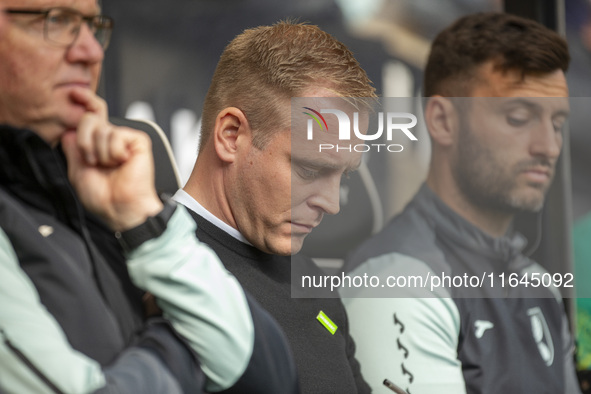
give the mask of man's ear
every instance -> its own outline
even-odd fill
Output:
[[[458,115],[455,107],[451,101],[447,98],[439,96],[433,96],[428,99],[425,111],[425,118],[428,130],[433,142],[442,146],[452,146],[456,140],[458,132]]]
[[[239,109],[235,107],[227,107],[218,113],[214,127],[213,140],[217,156],[224,162],[233,162],[238,149],[238,138],[251,138],[251,131],[245,114]]]

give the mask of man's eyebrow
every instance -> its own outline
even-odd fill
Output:
[[[529,108],[530,110],[539,111],[543,109],[540,104],[530,100],[526,98],[516,98],[512,99],[505,103],[504,107],[516,105],[522,105]],[[552,114],[555,116],[563,116],[568,117],[570,113],[570,109],[561,109]],[[540,97],[543,99],[545,97]]]
[[[339,169],[337,168],[341,167],[334,163],[327,162],[308,158],[304,158],[292,157],[292,161],[297,164],[315,168],[318,169]]]
[[[526,107],[531,110],[539,111],[542,109],[541,105],[525,98],[513,98],[508,100],[504,103],[503,107],[507,107],[522,106]]]
[[[292,162],[296,164],[310,167],[319,170],[343,170],[343,165],[341,164],[333,163],[324,161],[320,161],[307,158],[302,158],[292,157]],[[358,170],[361,165],[361,159],[359,162],[352,166],[344,168],[346,172],[352,172]]]

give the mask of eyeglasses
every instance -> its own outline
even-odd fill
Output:
[[[62,46],[68,46],[75,42],[81,30],[82,22],[86,23],[96,39],[105,51],[109,43],[114,23],[110,17],[102,15],[90,16],[85,16],[81,13],[75,10],[68,8],[52,8],[44,10],[18,9],[7,9],[3,11],[8,14],[43,15],[43,22],[44,36],[47,41]]]

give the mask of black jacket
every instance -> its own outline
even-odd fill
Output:
[[[176,370],[169,370],[183,386],[183,390],[194,392],[203,385],[203,376],[192,354],[164,320],[160,320],[145,324],[143,320],[142,292],[133,286],[127,274],[124,258],[114,237],[104,224],[83,209],[67,178],[66,162],[61,150],[52,148],[33,132],[0,125],[0,225],[6,232],[14,248],[22,268],[34,283],[43,304],[59,323],[73,348],[94,359],[104,366],[112,365],[125,349],[133,345],[156,354],[167,365],[178,365],[178,360],[184,360],[184,365]],[[161,373],[152,370],[148,363],[143,366],[139,362],[135,372],[138,377],[153,378]],[[123,381],[114,387],[126,387]]]
[[[399,285],[341,289],[351,321],[364,322],[351,329],[360,350],[357,356],[365,369],[392,380],[410,392],[462,393],[477,394],[508,393],[579,393],[573,362],[573,343],[569,332],[565,311],[557,289],[547,280],[553,277],[535,262],[522,254],[526,239],[516,232],[495,239],[460,216],[442,201],[427,185],[423,186],[401,214],[392,219],[381,232],[362,244],[350,257],[346,266],[349,275],[377,276],[384,285],[387,279],[409,279],[405,281],[390,282]],[[387,343],[395,344],[387,352]],[[538,282],[545,277],[546,286]]]
[[[102,364],[107,383],[99,393],[202,393],[205,378],[190,347],[177,335],[168,322],[160,318],[143,321],[142,292],[133,286],[127,273],[124,256],[112,233],[100,220],[84,210],[67,178],[66,162],[60,148],[52,148],[33,132],[0,125],[0,226],[8,236],[22,268],[34,283],[42,303],[59,323],[72,347]],[[276,322],[254,301],[246,295],[254,327],[254,350],[244,373],[227,392],[294,393],[298,390],[295,369],[287,343]],[[28,357],[33,372],[37,355],[20,354],[19,358]]]

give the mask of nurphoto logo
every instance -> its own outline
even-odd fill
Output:
[[[414,114],[406,112],[379,112],[377,115],[377,131],[372,133],[368,130],[365,134],[360,128],[359,112],[353,112],[353,119],[352,123],[348,114],[343,111],[336,109],[322,109],[319,111],[309,107],[302,107],[308,111],[302,112],[310,117],[307,122],[307,140],[314,140],[314,122],[320,127],[321,132],[328,132],[329,129],[327,121],[323,114],[335,115],[338,122],[338,138],[340,142],[350,142],[352,138],[352,131],[355,138],[364,141],[374,141],[380,139],[385,132],[387,141],[391,142],[395,133],[402,133],[411,141],[417,141],[416,136],[412,133],[411,129],[417,125],[417,118]],[[319,143],[319,152],[334,150],[332,151],[344,151],[367,152],[371,150],[379,151],[384,150],[394,153],[403,151],[404,147],[400,144],[371,143],[351,144],[337,144]]]

